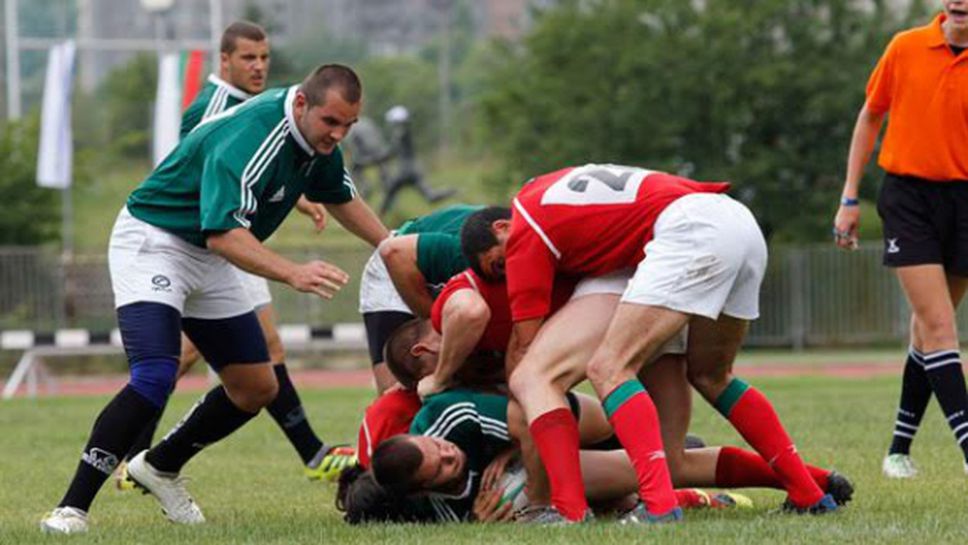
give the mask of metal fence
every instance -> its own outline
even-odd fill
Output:
[[[901,342],[907,337],[909,310],[893,274],[880,265],[881,245],[875,244],[853,252],[844,252],[827,245],[773,247],[761,297],[761,318],[752,325],[748,345],[796,347]],[[78,255],[68,262],[52,251],[33,248],[0,248],[0,330],[18,329],[49,330],[73,327],[106,330],[114,327],[112,298],[105,255]],[[308,323],[315,326],[360,321],[357,306],[359,276],[370,250],[355,247],[343,249],[283,249],[280,253],[297,260],[320,258],[334,263],[350,273],[352,280],[333,300],[328,301],[296,292],[280,284],[271,283],[275,304],[282,323]],[[968,310],[959,312],[959,328],[963,337],[968,331]]]
[[[84,328],[94,330],[108,330],[115,327],[113,300],[106,258],[104,254],[81,254],[68,261],[55,252],[43,249],[0,247],[0,330],[25,329],[44,331],[67,328]],[[352,280],[330,301],[299,293],[281,284],[269,282],[280,322],[319,325],[361,321],[358,311],[359,275],[371,250],[353,247],[342,249],[323,248],[285,249],[280,253],[295,260],[322,259],[337,265],[350,274]]]

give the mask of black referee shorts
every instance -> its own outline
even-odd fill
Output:
[[[884,243],[883,264],[889,267],[899,267],[928,264],[941,264],[947,273],[962,276],[968,276],[968,181],[936,182],[908,176],[901,176],[888,173],[885,177],[879,193],[877,208],[883,223]]]

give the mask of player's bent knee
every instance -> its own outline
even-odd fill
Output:
[[[253,384],[248,384],[243,388],[236,387],[228,390],[229,396],[233,403],[241,409],[248,412],[256,412],[272,403],[278,394],[278,382],[274,380],[268,380]]]
[[[508,387],[515,398],[520,399],[527,399],[529,391],[534,382],[534,377],[532,373],[529,369],[520,366],[512,372],[508,380]]]
[[[146,359],[131,365],[129,385],[137,392],[157,407],[163,408],[175,385],[178,368],[177,360],[172,357],[160,357],[153,359]]]
[[[586,371],[588,380],[592,383],[596,390],[601,392],[610,389],[607,387],[615,381],[619,370],[606,359],[594,358],[589,362]]]
[[[257,391],[253,393],[253,403],[263,407],[267,406],[273,402],[277,396],[279,391],[278,382],[273,381],[268,384],[262,385]]]
[[[730,374],[726,371],[702,369],[695,369],[689,368],[687,371],[687,379],[691,385],[707,399],[714,399],[727,387],[730,380]]]
[[[919,327],[919,334],[922,344],[930,346],[942,346],[957,343],[957,334],[956,327],[953,315],[936,313],[918,317]]]

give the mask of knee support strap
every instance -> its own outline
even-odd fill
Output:
[[[159,408],[164,407],[170,394],[173,390],[176,380],[178,368],[177,358],[158,358],[140,361],[131,365],[129,385],[142,396]]]

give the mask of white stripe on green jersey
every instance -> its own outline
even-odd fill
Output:
[[[348,183],[340,147],[328,155],[316,154],[299,134],[292,111],[292,103],[296,91],[295,87],[273,89],[198,124],[130,196],[126,204],[132,215],[152,225],[167,230],[193,244],[203,247],[208,233],[246,227],[258,240],[264,240],[276,230],[302,194],[314,202],[341,204],[355,199],[351,179]]]
[[[182,115],[182,121],[180,129],[180,137],[183,138],[199,124],[249,99],[252,95],[211,74],[195,99]]]

